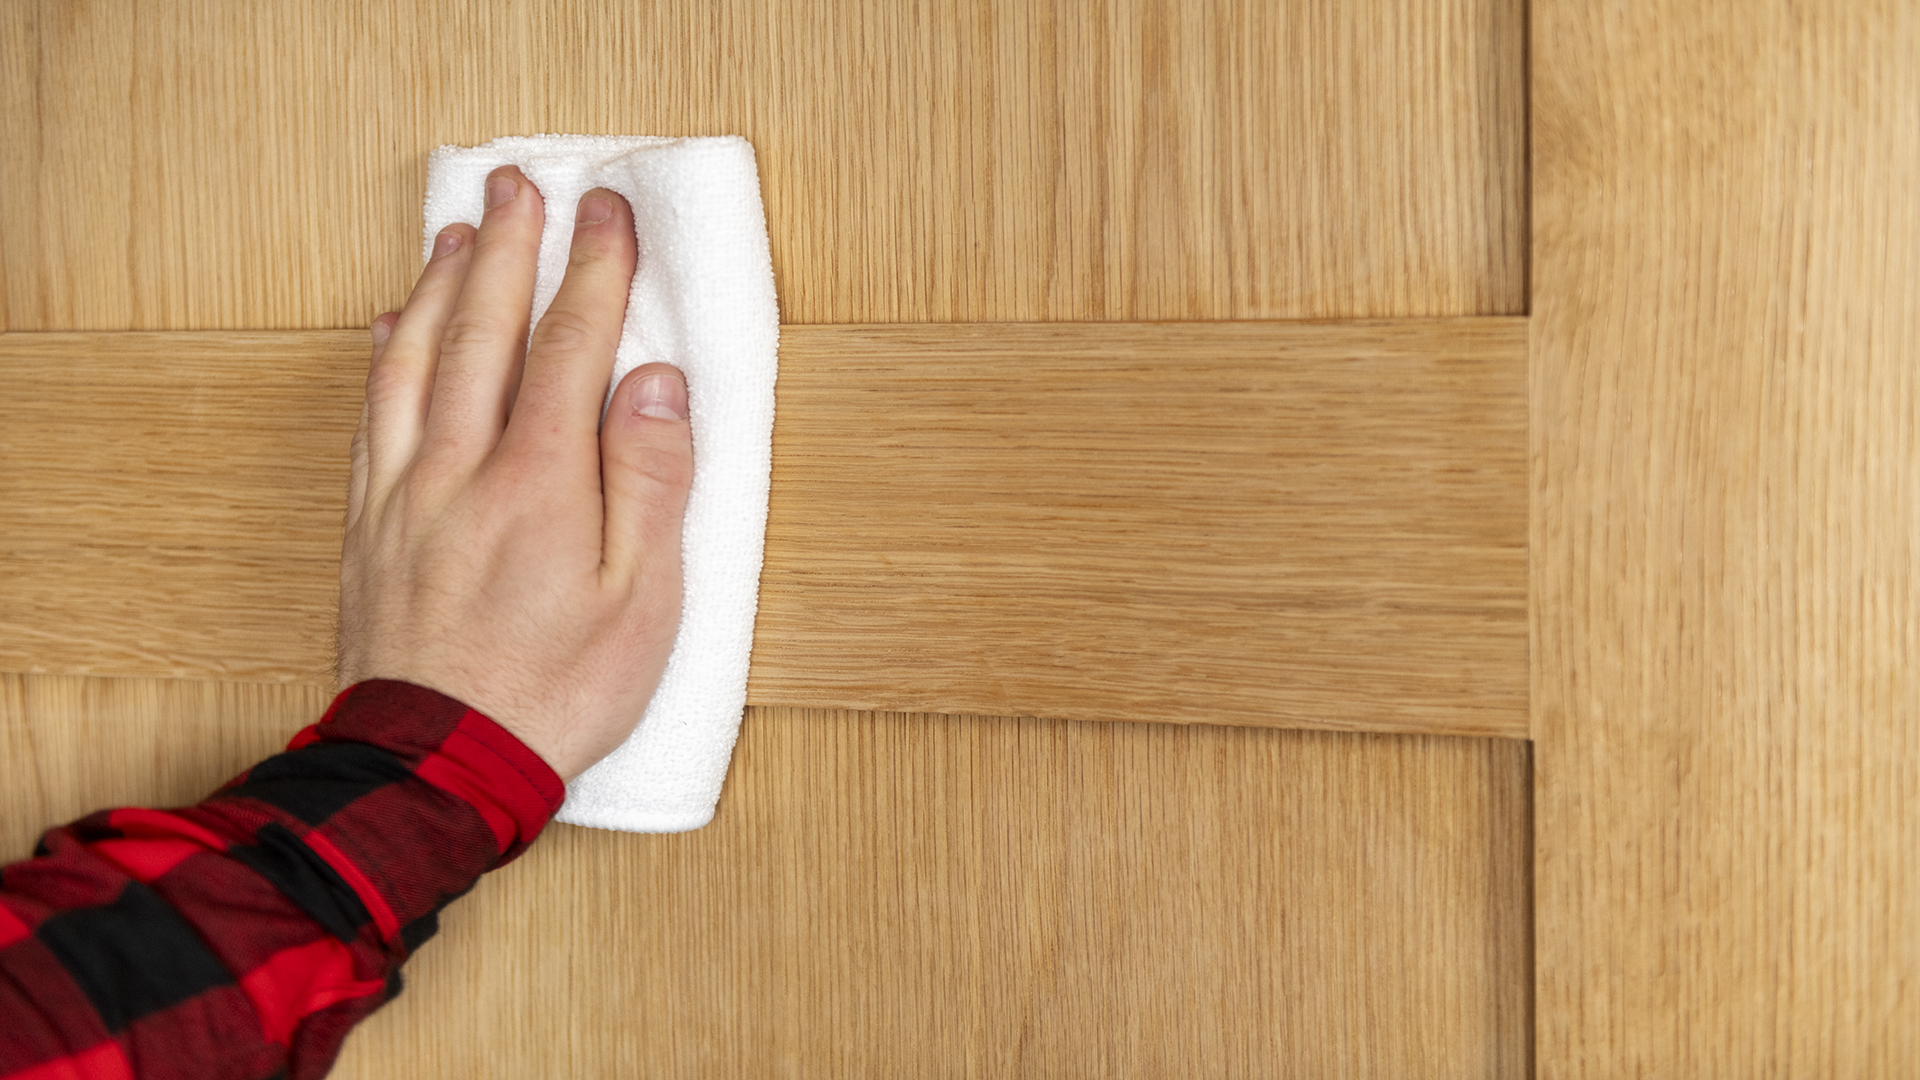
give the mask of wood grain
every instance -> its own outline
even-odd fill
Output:
[[[1515,319],[1366,323],[792,328],[783,345],[772,503],[750,701],[811,706],[1525,736],[1526,724],[1524,324]],[[6,335],[0,355],[14,394],[0,404],[0,559],[0,670],[327,681],[347,440],[357,411],[364,341],[358,333]]]
[[[281,749],[296,731],[317,719],[333,695],[323,687],[189,680],[92,678],[0,674],[0,827],[0,863],[25,858],[44,830],[102,808],[125,805],[174,806],[194,803],[243,770]]]
[[[442,933],[407,966],[408,991],[351,1037],[336,1076],[1161,1076],[1338,1075],[1520,1078],[1528,1069],[1527,745],[1513,741],[751,709],[715,824],[689,835],[639,836],[554,826],[530,852],[448,911]],[[0,758],[0,859],[21,856],[40,827],[107,804],[188,802],[311,719],[323,702],[312,688],[36,676],[0,676],[0,741],[29,742],[32,752]]]
[[[1525,735],[1525,325],[1516,319],[1361,324],[821,329],[795,341],[795,359],[782,378],[768,552],[751,693],[760,700],[899,710]]]
[[[735,0],[698,4],[559,2],[389,4],[375,0],[235,4],[217,0],[20,0],[0,10],[0,231],[7,323],[14,330],[358,327],[404,299],[415,274],[426,155],[435,145],[546,131],[747,136],[758,150],[784,318],[800,323],[1360,317],[1513,314],[1526,307],[1523,0],[1360,0],[1314,3],[1027,0]]]
[[[7,335],[0,338],[0,364],[10,391],[0,406],[0,566],[0,670],[213,676],[331,684],[340,540],[345,515],[346,453],[357,418],[366,369],[361,334],[236,333],[191,335]]]
[[[1912,1076],[1920,1055],[1920,938],[1920,527],[1920,138],[1920,13],[1906,2],[1764,5],[1646,0],[1604,5],[1550,0],[1535,5],[1534,559],[1539,1057],[1541,1076]]]

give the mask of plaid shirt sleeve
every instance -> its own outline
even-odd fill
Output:
[[[384,680],[360,683],[340,693],[321,720],[295,736],[287,750],[253,767],[197,806],[176,810],[122,809],[100,812],[46,834],[32,858],[0,869],[0,1080],[72,1078],[318,1078],[328,1072],[349,1029],[399,992],[401,962],[437,931],[437,913],[489,870],[517,857],[539,833],[564,797],[562,781],[533,751],[482,714],[422,686]]]

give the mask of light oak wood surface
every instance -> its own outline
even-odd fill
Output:
[[[973,325],[789,328],[782,348],[772,503],[749,700],[802,706],[1523,736],[1527,733],[1524,322],[1470,319],[1327,324]],[[0,404],[0,558],[0,670],[329,682],[346,445],[357,413],[366,344],[360,333],[189,333],[0,336],[0,357],[14,393]]]
[[[0,673],[0,702],[0,860],[24,854],[39,829],[104,805],[186,803],[280,744],[324,704],[346,439],[358,404],[365,331],[342,332],[403,301],[417,268],[420,193],[430,147],[535,131],[748,135],[757,148],[785,322],[906,324],[787,328],[769,554],[750,708],[716,822],[688,836],[632,836],[554,826],[521,862],[482,882],[406,970],[410,990],[349,1040],[338,1076],[1521,1076],[1532,1070],[1528,745],[1523,741],[1212,726],[1209,721],[1526,733],[1524,325],[1517,321],[1155,327],[1142,321],[1519,315],[1527,309],[1524,1],[1009,0],[431,3],[23,0],[0,6],[0,329],[227,333],[0,338]],[[1189,726],[926,715],[958,711],[1193,721]],[[1107,327],[948,325],[1012,320],[1119,321]],[[794,705],[886,707],[908,712],[804,711]]]
[[[784,319],[801,323],[1515,315],[1526,306],[1523,0],[1352,0],[1336,3],[1025,0],[756,0],[671,4],[581,0],[472,4],[335,0],[247,4],[216,0],[19,0],[0,7],[0,246],[6,266],[0,326],[20,330],[337,328],[362,325],[403,300],[416,273],[426,154],[435,145],[541,132],[748,136],[759,157]]]
[[[1920,509],[1920,11],[1903,1],[1768,5],[1641,0],[1613,5],[1544,0],[1534,6],[1534,568],[1539,1075],[1551,1078],[1645,1076],[1912,1077],[1920,1063]]]
[[[1312,1076],[1524,1077],[1529,1063],[1527,744],[1521,741],[750,709],[715,823],[690,835],[644,836],[555,826],[517,863],[490,877],[444,915],[443,931],[407,965],[407,991],[349,1038],[336,1077],[829,1076]],[[0,861],[24,855],[38,829],[103,805],[187,803],[280,744],[326,703],[316,688],[152,679],[0,676]]]

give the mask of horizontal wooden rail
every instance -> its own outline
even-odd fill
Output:
[[[1526,736],[1526,322],[1489,318],[1335,323],[977,324],[785,328],[771,510],[750,700],[800,706]],[[359,331],[223,332],[0,335],[10,393],[0,411],[0,670],[317,682],[328,678],[347,445],[358,409],[365,343]]]

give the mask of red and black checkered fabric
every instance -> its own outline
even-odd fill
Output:
[[[457,701],[423,687],[385,680],[361,683],[339,694],[321,721],[197,806],[174,810],[123,809],[100,812],[46,834],[34,857],[0,869],[0,1080],[72,1078],[316,1078],[328,1072],[348,1031],[400,990],[399,966],[437,927],[437,913],[485,873],[522,853],[557,809],[565,791],[559,776],[512,734]]]

